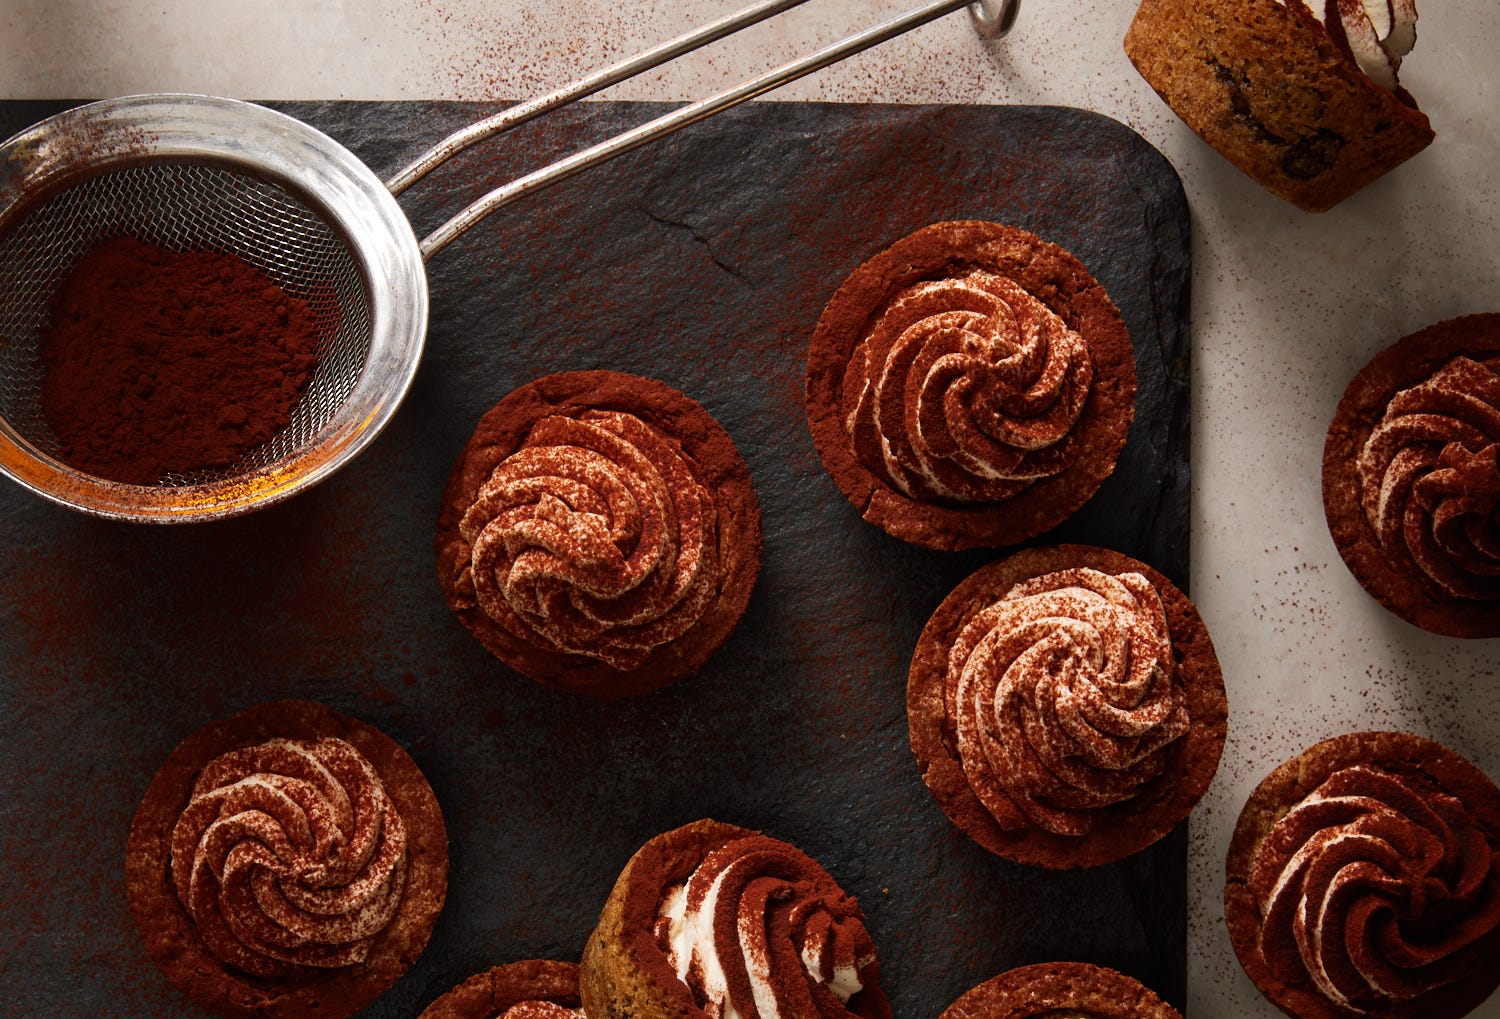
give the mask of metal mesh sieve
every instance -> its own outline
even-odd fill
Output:
[[[315,129],[263,107],[209,96],[128,96],[66,111],[0,144],[0,470],[47,498],[97,515],[140,521],[171,522],[219,518],[270,504],[325,478],[365,447],[391,418],[415,374],[425,335],[428,296],[421,254],[409,225],[385,185],[347,150]],[[49,326],[49,299],[86,254],[107,238],[127,236],[172,250],[234,254],[310,306],[317,331],[318,363],[284,430],[228,467],[164,477],[152,485],[129,485],[92,476],[65,463],[57,436],[42,414],[39,340]]]
[[[695,103],[691,103],[496,188],[418,242],[394,197],[459,150],[807,1],[761,0],[741,10],[453,133],[384,185],[350,151],[311,127],[260,106],[216,97],[165,94],[122,97],[66,111],[0,143],[0,472],[53,501],[105,517],[161,522],[213,519],[272,504],[327,477],[362,450],[391,418],[415,375],[425,336],[428,301],[424,261],[493,211],[591,167],[966,6],[983,35],[1003,35],[1013,21],[1020,0],[928,0],[919,7]],[[153,485],[127,485],[90,476],[61,461],[59,442],[41,412],[38,340],[48,326],[48,300],[80,260],[103,238],[126,235],[177,251],[204,250],[235,254],[311,305],[320,328],[318,366],[286,429],[227,469],[165,478]]]
[[[288,293],[309,303],[318,333],[318,365],[285,430],[229,467],[161,478],[159,485],[176,486],[227,480],[261,468],[304,449],[342,406],[364,366],[371,332],[369,300],[356,258],[318,213],[278,186],[226,168],[194,163],[147,163],[92,177],[37,205],[0,243],[0,333],[7,341],[0,349],[0,413],[28,443],[49,456],[59,456],[57,439],[41,413],[38,338],[49,325],[48,300],[80,259],[105,238],[128,236],[176,251],[209,251],[232,254],[261,270]]]

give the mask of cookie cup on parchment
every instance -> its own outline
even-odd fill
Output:
[[[1489,997],[1500,983],[1500,789],[1477,767],[1446,746],[1406,732],[1357,732],[1326,739],[1272,770],[1250,795],[1236,823],[1226,861],[1225,919],[1239,962],[1262,993],[1286,1014],[1302,1019],[1459,1019]]]
[[[1328,527],[1344,563],[1367,592],[1394,614],[1430,632],[1461,638],[1500,637],[1500,314],[1488,313],[1446,320],[1405,337],[1375,356],[1348,384],[1330,423],[1323,454],[1322,491]]]
[[[470,977],[430,1004],[417,1019],[578,1019],[582,1016],[578,987],[578,967],[576,963],[550,960],[525,960],[494,967]]]
[[[1427,118],[1404,88],[1385,89],[1370,79],[1312,15],[1281,0],[1142,0],[1123,41],[1126,54],[1144,79],[1188,126],[1221,155],[1271,193],[1307,211],[1324,212],[1426,148],[1436,137]]]

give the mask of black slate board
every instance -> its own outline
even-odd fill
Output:
[[[1047,538],[1104,544],[1146,560],[1185,587],[1188,569],[1188,212],[1176,174],[1160,154],[1118,122],[1068,108],[881,106],[759,103],[731,112],[504,211],[432,260],[429,347],[412,393],[391,428],[359,461],[313,492],[247,518],[181,529],[94,521],[0,484],[0,804],[0,1013],[146,1017],[194,1013],[148,961],[125,907],[121,862],[129,821],[152,774],[175,744],[206,720],[289,695],[315,699],[381,727],[411,751],[443,803],[452,842],[449,902],[423,959],[366,1015],[411,1016],[467,975],[524,957],[576,958],[620,866],[649,836],[702,815],[760,828],[802,846],[864,903],[898,1018],[931,1019],[966,988],[1012,965],[1069,958],[1110,965],[1137,976],[1181,1008],[1185,998],[1185,828],[1134,858],[1086,872],[1052,873],[1014,865],[981,851],[947,821],[921,784],[905,738],[904,674],[917,633],[945,592],[994,553],[941,554],[904,545],[863,524],[820,468],[801,407],[805,343],[823,303],[851,268],[891,240],[936,219],[983,217],[1026,227],[1078,254],[1120,305],[1135,345],[1141,385],[1135,424],[1117,474],[1079,515]],[[743,625],[701,674],[648,698],[604,705],[539,687],[491,660],[445,609],[430,547],[438,497],[451,464],[480,414],[514,386],[551,371],[598,366],[651,375],[688,392],[720,420],[745,454],[764,505],[765,567]],[[570,110],[446,166],[403,201],[421,233],[493,184],[660,111],[658,105],[598,103]],[[491,108],[470,103],[276,103],[341,140],[386,176],[440,135]],[[0,136],[9,135],[64,104],[0,103]]]

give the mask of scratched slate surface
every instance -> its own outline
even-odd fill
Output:
[[[176,743],[208,719],[289,695],[315,699],[381,727],[408,748],[435,788],[449,824],[452,870],[447,905],[424,957],[367,1015],[408,1018],[473,971],[524,957],[576,958],[620,866],[650,835],[704,815],[764,829],[807,850],[864,904],[898,1018],[931,1019],[966,988],[1012,965],[1069,958],[1110,965],[1137,976],[1181,1008],[1185,997],[1185,828],[1132,859],[1086,872],[1053,873],[1010,864],[979,849],[947,821],[921,783],[906,741],[904,674],[918,631],[948,589],[998,552],[943,554],[903,545],[861,522],[821,469],[805,424],[802,399],[804,344],[824,302],[850,269],[888,242],[936,219],[984,217],[1027,227],[1077,253],[1120,305],[1134,341],[1141,384],[1135,423],[1119,469],[1090,505],[1046,540],[1085,540],[1136,555],[1185,585],[1188,559],[1188,210],[1174,170],[1145,142],[1115,121],[1065,108],[847,106],[761,103],[732,112],[505,210],[432,260],[429,345],[413,390],[392,427],[360,460],[318,489],[257,515],[184,529],[100,522],[50,505],[7,482],[0,492],[0,1013],[47,1015],[196,1015],[146,958],[125,906],[121,864],[128,823],[153,772]],[[551,371],[598,366],[655,376],[693,395],[728,429],[749,463],[764,510],[765,562],[748,614],[728,644],[699,675],[642,700],[602,704],[538,687],[490,659],[443,606],[430,549],[439,491],[478,416],[513,387]],[[599,103],[566,112],[453,162],[402,200],[421,235],[487,187],[661,110],[653,105]],[[278,103],[328,132],[387,177],[441,134],[489,108],[470,103]],[[0,137],[42,118],[59,104],[0,102]]]

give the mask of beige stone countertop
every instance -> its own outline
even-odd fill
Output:
[[[1406,333],[1447,318],[1500,308],[1500,5],[1491,0],[1422,0],[1418,47],[1401,68],[1401,79],[1430,117],[1439,137],[1427,151],[1326,214],[1305,214],[1266,194],[1190,133],[1138,76],[1121,50],[1133,3],[1027,0],[1011,36],[991,43],[979,40],[962,11],[780,91],[776,99],[1070,105],[1101,112],[1131,126],[1165,154],[1181,174],[1193,216],[1192,369],[1192,590],[1221,656],[1232,712],[1222,768],[1191,820],[1189,1012],[1199,1017],[1278,1015],[1241,973],[1222,922],[1223,857],[1238,810],[1262,774],[1322,737],[1364,728],[1400,728],[1438,739],[1500,777],[1500,640],[1460,641],[1426,634],[1386,612],[1361,589],[1338,556],[1326,527],[1319,490],[1324,432],[1345,384],[1370,357]],[[586,5],[513,0],[7,0],[0,7],[0,97],[19,98],[97,97],[156,91],[191,91],[260,99],[520,99],[740,7],[732,0],[624,0]],[[607,93],[608,99],[694,99],[906,8],[902,0],[816,0],[805,7]],[[1500,1017],[1499,997],[1472,1014]]]

